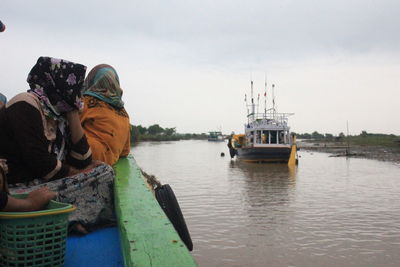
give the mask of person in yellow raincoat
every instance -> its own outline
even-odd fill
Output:
[[[111,165],[115,164],[118,160],[120,156],[127,156],[130,151],[130,125],[129,116],[124,108],[124,103],[122,100],[122,90],[120,86],[118,74],[112,66],[105,64],[101,64],[94,67],[89,73],[85,80],[83,91],[84,108],[80,116],[81,122],[83,128],[89,144],[92,150],[92,155],[93,159],[99,160]]]

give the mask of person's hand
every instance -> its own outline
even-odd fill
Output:
[[[91,169],[103,164],[105,164],[104,162],[97,160],[92,160],[92,162],[84,169],[88,170],[86,169]]]
[[[50,200],[54,199],[57,195],[57,193],[50,191],[47,187],[43,187],[30,192],[25,200],[29,203],[29,206],[30,210],[34,211],[39,210],[43,208],[47,205]]]
[[[73,144],[76,144],[83,137],[84,133],[82,126],[80,121],[79,112],[78,110],[73,110],[71,111],[66,113],[66,117],[68,122],[71,135],[71,140]]]

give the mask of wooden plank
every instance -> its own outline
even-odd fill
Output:
[[[192,256],[159,205],[145,182],[140,170],[132,156],[120,159],[114,167],[116,171],[115,190],[115,204],[119,227],[121,243],[125,266],[138,266],[142,267],[149,266],[197,266]]]

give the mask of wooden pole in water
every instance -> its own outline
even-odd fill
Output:
[[[349,138],[349,133],[348,120],[346,121],[347,131],[347,139],[346,137],[347,141],[346,156],[350,154]]]

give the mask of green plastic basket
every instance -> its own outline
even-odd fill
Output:
[[[54,201],[50,201],[44,210],[33,212],[0,212],[0,266],[52,266],[63,266],[65,253],[68,224],[68,214],[76,209],[73,205]],[[22,198],[27,195],[14,195],[14,197]]]

